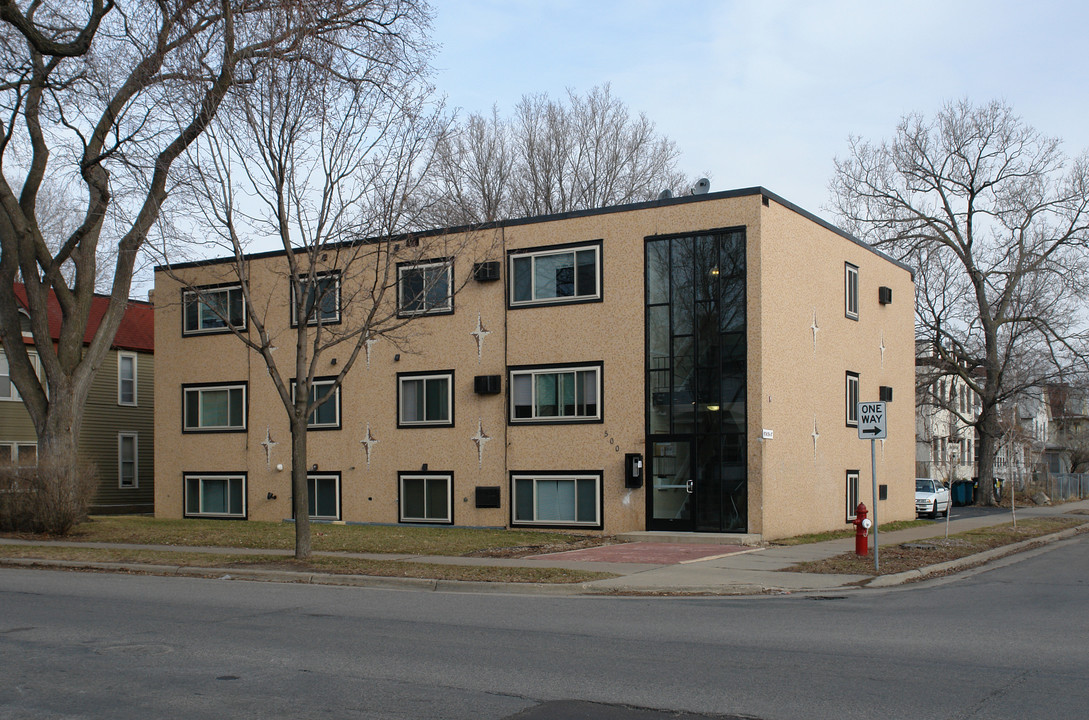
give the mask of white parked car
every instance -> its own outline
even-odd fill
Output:
[[[941,481],[930,478],[916,478],[915,502],[917,515],[929,515],[933,517],[948,514],[951,502],[951,495],[949,490]]]

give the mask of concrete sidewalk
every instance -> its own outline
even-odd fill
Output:
[[[24,566],[90,569],[237,579],[478,592],[484,591],[560,595],[626,594],[776,594],[798,592],[824,592],[896,585],[937,572],[947,572],[980,564],[1046,542],[1053,542],[1075,535],[1076,529],[1042,537],[924,569],[895,575],[839,575],[793,572],[786,569],[800,562],[823,559],[853,551],[853,538],[801,545],[748,547],[725,545],[692,545],[672,547],[646,542],[590,550],[609,550],[626,561],[607,560],[607,552],[575,551],[515,559],[430,556],[399,554],[314,553],[320,555],[439,564],[517,567],[550,567],[613,573],[615,578],[578,584],[543,584],[464,582],[235,568],[202,568],[168,565],[153,566],[125,563],[100,563],[36,560],[0,559],[0,566]],[[64,546],[277,556],[286,556],[285,551],[237,548],[160,546],[54,541],[48,544]],[[944,520],[927,525],[878,535],[881,548],[906,542],[944,536],[947,527]],[[1018,519],[1065,515],[1084,518],[1089,524],[1089,500],[1055,506],[1018,509]],[[974,517],[956,517],[956,509],[949,525],[949,534],[1008,523],[1010,512]],[[40,541],[0,539],[0,544],[41,545]]]

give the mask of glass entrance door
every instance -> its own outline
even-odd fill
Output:
[[[650,466],[649,470],[652,516],[650,526],[656,529],[690,530],[695,502],[695,483],[691,468],[691,442],[678,439],[663,439],[650,441]]]

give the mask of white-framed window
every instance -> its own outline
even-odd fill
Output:
[[[306,294],[303,311],[309,325],[328,324],[334,324],[340,322],[340,310],[341,306],[340,289],[340,273],[336,271],[317,273],[313,282],[309,283],[307,277],[301,277],[296,281],[302,284]],[[293,282],[291,300],[291,326],[298,326],[295,298],[295,285]]]
[[[119,405],[134,406],[138,405],[137,384],[137,355],[133,353],[121,352],[118,356],[118,396],[117,401]]]
[[[6,355],[3,350],[0,350],[0,401],[8,401],[21,402],[22,398],[10,376],[10,367]],[[40,361],[38,355],[35,351],[28,350],[28,354],[30,362],[37,376],[41,379],[42,375]]]
[[[246,402],[247,384],[242,383],[215,385],[183,385],[183,432],[221,432],[242,431],[246,430]]]
[[[185,517],[245,518],[247,513],[246,492],[247,479],[245,474],[209,473],[195,474],[184,474],[184,513]]]
[[[567,422],[576,421],[593,422],[601,420],[601,364],[579,366],[514,368],[510,370],[509,386],[510,390],[510,418],[512,423],[525,422]]]
[[[336,389],[328,399],[313,408],[308,418],[308,429],[339,429],[341,422],[341,410],[340,399],[342,386],[337,385]],[[313,404],[323,397],[335,383],[335,377],[317,377],[312,382],[309,395],[309,402]],[[295,383],[293,379],[291,386],[293,400],[295,395]]]
[[[448,259],[398,265],[398,313],[403,316],[412,315],[453,313],[453,279],[452,262]]]
[[[183,292],[183,335],[191,335],[230,332],[232,328],[242,330],[246,328],[246,317],[243,292],[241,284],[194,288]]]
[[[448,473],[399,473],[399,522],[452,524],[452,475]]]
[[[572,473],[558,472],[554,473],[511,473],[512,493],[513,525],[550,525],[601,527],[600,499],[601,495],[601,473]]]
[[[453,370],[432,373],[416,374],[398,374],[398,427],[433,426],[453,426]]]
[[[847,508],[846,517],[847,521],[853,520],[857,517],[856,512],[857,507],[860,501],[859,494],[859,476],[860,474],[858,470],[846,470],[846,496]]]
[[[9,442],[0,442],[0,464],[9,464],[18,467],[31,467],[37,465],[37,447],[35,442],[22,442],[13,441]]]
[[[138,433],[118,433],[118,488],[138,488]]]
[[[558,248],[544,248],[512,252],[509,258],[509,276],[511,280],[510,306],[594,301],[601,298],[601,242],[588,244]]]
[[[857,320],[859,317],[859,291],[858,280],[859,268],[849,263],[845,263],[845,314],[847,318]]]
[[[317,520],[341,520],[340,485],[340,474],[307,474],[308,492],[308,505],[310,517]]]
[[[859,374],[855,372],[847,371],[845,376],[846,384],[845,390],[846,406],[846,425],[850,427],[857,427],[858,423],[859,383]]]

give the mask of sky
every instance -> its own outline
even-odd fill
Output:
[[[806,209],[832,221],[827,188],[836,156],[845,156],[849,135],[877,141],[892,136],[900,118],[911,111],[930,116],[945,103],[966,98],[979,105],[995,99],[1006,101],[1025,121],[1045,134],[1062,138],[1069,156],[1089,150],[1089,58],[1082,43],[1089,24],[1089,2],[924,1],[908,3],[835,1],[791,2],[772,0],[677,2],[642,0],[434,0],[435,85],[450,107],[466,112],[489,112],[493,105],[506,117],[523,95],[544,93],[561,98],[570,89],[580,94],[605,83],[635,113],[643,113],[681,149],[680,170],[693,177],[709,176],[712,191],[760,185]]]

